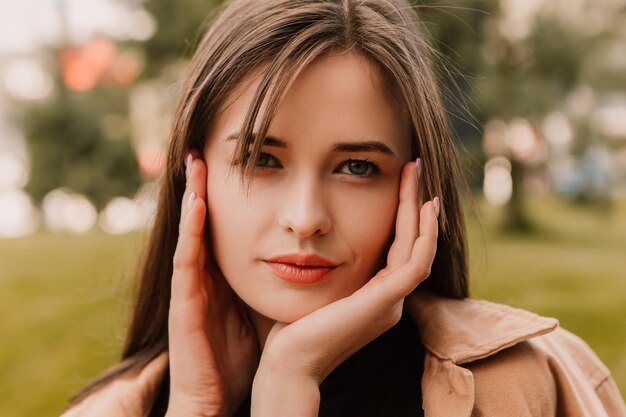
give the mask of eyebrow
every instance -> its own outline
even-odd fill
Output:
[[[376,152],[390,155],[398,157],[395,152],[385,144],[382,141],[372,141],[350,142],[342,142],[333,144],[330,151],[337,152]],[[289,148],[288,144],[284,141],[267,135],[263,145],[267,146],[282,148]],[[235,140],[237,139],[237,134],[231,134],[226,139],[226,141]],[[252,133],[253,139],[252,144],[256,138],[256,134]]]
[[[268,136],[267,135],[263,145],[268,146],[269,146],[281,148],[288,148],[288,144],[286,142],[276,138]],[[230,134],[226,139],[226,141],[237,140],[237,134]],[[251,135],[253,139],[252,139],[251,143],[254,143],[256,139],[257,135],[253,132]]]

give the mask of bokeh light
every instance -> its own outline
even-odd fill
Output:
[[[100,214],[98,223],[101,229],[107,233],[112,234],[122,234],[136,231],[144,229],[148,227],[153,216],[154,209],[147,209],[138,201],[123,197],[116,197],[110,202]]]
[[[0,237],[6,238],[23,237],[34,233],[38,228],[39,219],[37,211],[28,195],[24,191],[15,189],[0,190]]]
[[[114,43],[105,38],[95,38],[82,47],[68,47],[61,51],[60,59],[62,66],[62,72],[64,81],[67,86],[73,90],[78,91],[86,91],[92,89],[101,79],[105,73],[112,66],[116,53],[116,47]]]
[[[27,159],[16,152],[0,151],[0,189],[9,189],[7,188],[21,189],[28,183],[29,175],[29,165]]]
[[[507,140],[513,156],[520,160],[530,162],[534,162],[542,156],[542,143],[536,131],[527,120],[521,119],[512,120],[507,132]]]
[[[570,122],[564,113],[560,112],[551,112],[544,120],[542,126],[542,131],[544,136],[555,152],[560,153],[565,153],[570,150],[574,137],[574,131]]]
[[[44,99],[50,95],[54,90],[54,86],[52,78],[48,72],[38,63],[32,59],[16,59],[6,64],[3,73],[3,79],[4,87],[9,95],[18,100],[39,100]]]
[[[149,228],[153,222],[157,207],[157,184],[148,182],[142,186],[133,199],[122,197],[116,197],[112,199],[102,211],[99,216],[98,223],[101,229],[107,233],[112,234],[120,234],[132,232]]]
[[[600,134],[613,139],[626,139],[626,95],[624,96],[617,96],[611,102],[596,109],[591,118],[591,124],[593,129]]]
[[[485,170],[483,187],[483,191],[486,199],[495,206],[501,206],[505,204],[510,200],[512,193],[511,163],[506,157],[494,157],[485,164]]]
[[[97,212],[95,207],[87,198],[82,195],[74,193],[66,189],[56,189],[47,194],[43,201],[42,205],[43,217],[46,227],[55,232],[66,232],[72,234],[81,234],[90,231],[96,223],[97,217]]]

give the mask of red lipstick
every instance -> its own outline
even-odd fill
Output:
[[[316,254],[288,254],[280,255],[264,261],[280,279],[294,283],[305,284],[310,284],[318,282],[325,278],[329,272],[333,271],[338,265]]]

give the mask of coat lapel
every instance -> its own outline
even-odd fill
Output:
[[[472,372],[460,365],[487,357],[527,339],[550,332],[559,325],[556,319],[542,317],[533,313],[508,306],[480,300],[466,299],[460,300],[444,298],[417,291],[405,299],[405,307],[417,325],[426,352],[422,385],[425,417],[470,417],[474,406],[474,382]]]
[[[456,365],[450,361],[443,361],[426,352],[424,366],[424,373],[422,379],[422,388],[423,408],[426,417],[469,417],[474,407],[474,383],[472,373],[468,370]]]

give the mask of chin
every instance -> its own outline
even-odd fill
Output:
[[[328,304],[316,305],[311,305],[308,303],[300,301],[302,302],[297,302],[287,305],[283,304],[280,306],[275,305],[271,306],[263,305],[265,306],[258,306],[258,309],[253,306],[255,310],[264,316],[276,321],[288,324],[292,323],[323,307]]]

